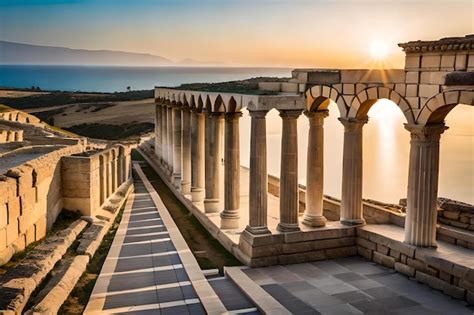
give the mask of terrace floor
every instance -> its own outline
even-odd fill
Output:
[[[463,301],[453,299],[439,291],[434,290],[392,270],[369,261],[361,257],[350,257],[326,261],[260,268],[243,269],[244,273],[292,313],[303,314],[411,314],[473,314],[474,308]]]

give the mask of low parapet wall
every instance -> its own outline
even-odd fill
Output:
[[[0,265],[8,261],[14,253],[24,250],[27,245],[44,237],[62,209],[62,196],[60,163],[61,157],[82,152],[85,148],[80,144],[59,149],[45,154],[40,157],[8,170],[4,175],[0,175]]]
[[[29,124],[39,126],[44,126],[38,118],[34,116],[18,110],[11,108],[11,110],[4,110],[0,112],[0,119],[16,122]]]
[[[0,144],[5,143],[15,142],[19,142],[23,141],[23,130],[18,129],[14,129],[0,126]]]
[[[100,209],[110,196],[114,194],[118,187],[130,177],[130,171],[131,159],[130,154],[131,150],[130,146],[116,145],[112,147],[101,151],[93,151],[71,156],[63,157],[61,172],[62,177],[64,208],[69,210],[78,211],[83,215],[88,216],[93,216],[95,211]]]

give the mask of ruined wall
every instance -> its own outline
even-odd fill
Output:
[[[40,120],[36,117],[32,115],[28,114],[24,112],[12,109],[7,111],[0,112],[0,119],[2,119],[15,122],[24,123],[25,123],[38,126],[43,126],[43,125]]]
[[[19,142],[23,141],[23,130],[13,129],[15,128],[9,128],[5,126],[0,126],[0,144],[2,143]]]
[[[73,211],[79,211],[82,215],[93,216],[95,211],[99,210],[104,204],[116,191],[121,185],[128,180],[131,174],[130,170],[131,160],[131,147],[120,145],[116,145],[102,151],[87,152],[71,156],[63,157],[61,169],[62,177],[63,194],[64,208]]]
[[[24,250],[27,245],[44,237],[62,209],[62,197],[60,163],[61,157],[82,152],[84,148],[81,143],[56,150],[7,171],[4,175],[0,176],[0,264],[7,262],[14,253]]]

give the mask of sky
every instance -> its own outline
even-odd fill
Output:
[[[0,40],[34,44],[86,49],[104,49],[156,54],[176,61],[188,58],[201,61],[220,63],[232,66],[321,67],[334,68],[367,68],[374,64],[369,50],[375,43],[388,48],[382,65],[387,68],[403,68],[404,55],[397,43],[420,39],[429,40],[474,33],[474,0],[377,0],[210,0],[29,0],[0,0]]]

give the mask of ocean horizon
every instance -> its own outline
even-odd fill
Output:
[[[92,92],[123,92],[130,86],[131,90],[149,90],[156,86],[166,86],[173,87],[185,83],[203,83],[220,82],[246,79],[254,77],[290,77],[292,68],[243,67],[179,66],[155,66],[151,67],[141,66],[107,66],[85,65],[0,65],[0,87],[15,88],[25,88],[38,87],[43,90],[50,90]]]

